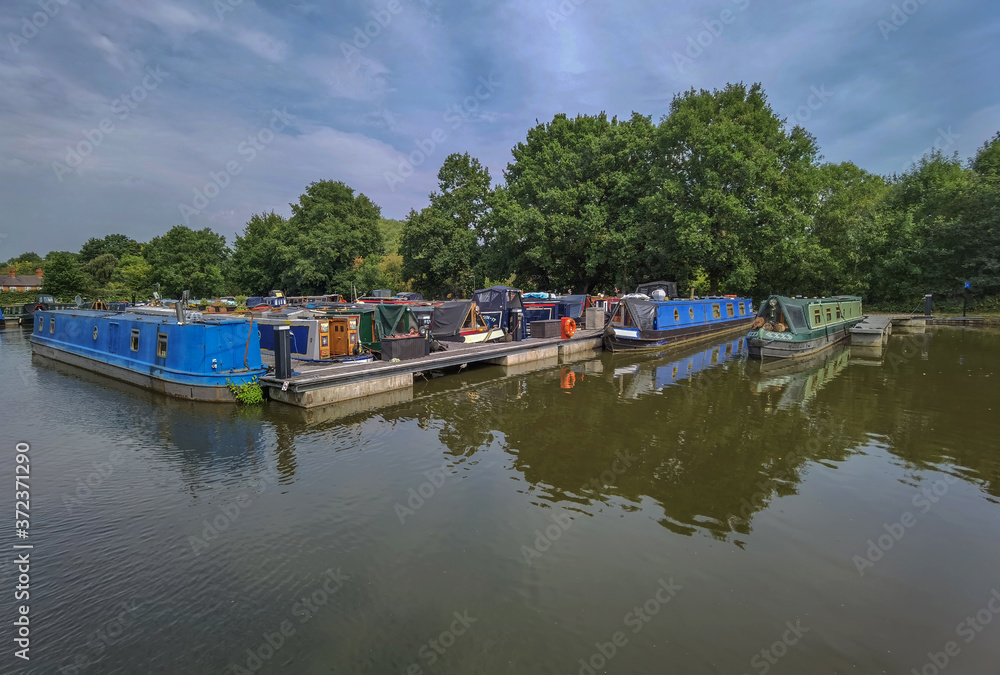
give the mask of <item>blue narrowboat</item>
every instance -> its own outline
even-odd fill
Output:
[[[604,340],[605,348],[612,352],[639,349],[651,349],[702,338],[744,328],[754,320],[753,302],[749,299],[732,296],[686,299],[665,299],[666,293],[654,293],[653,298],[638,294],[623,297],[611,310],[611,320],[605,329]]]
[[[113,312],[98,310],[35,310],[31,339],[32,353],[180,398],[209,401],[234,401],[226,381],[240,386],[266,373],[261,363],[259,338],[256,329],[251,330],[250,321],[231,317],[203,318],[199,313],[150,308],[146,311]]]

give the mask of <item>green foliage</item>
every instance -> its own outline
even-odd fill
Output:
[[[140,255],[127,255],[119,261],[112,277],[112,282],[121,286],[129,294],[134,293],[143,297],[148,297],[153,281],[153,268],[145,258]]]
[[[478,232],[487,252],[485,260],[490,277],[503,277],[515,272],[522,285],[579,292],[633,283],[656,265],[667,242],[649,225],[649,217],[642,198],[652,194],[651,164],[653,157],[654,128],[649,118],[635,113],[628,121],[608,120],[604,113],[597,116],[579,116],[571,120],[561,113],[548,124],[540,124],[528,132],[526,141],[513,148],[514,162],[507,166],[505,186],[490,197],[491,213]]]
[[[77,258],[77,254],[69,252],[50,252],[46,259],[45,272],[42,291],[52,295],[61,300],[66,300],[84,292],[87,282],[86,277],[80,268]]]
[[[178,224],[162,236],[153,238],[144,248],[143,255],[152,268],[152,281],[161,284],[163,297],[179,297],[183,290],[191,290],[191,297],[214,296],[222,294],[226,287],[222,271],[230,252],[226,246],[224,237],[213,232],[208,228],[198,231]]]
[[[79,258],[81,264],[86,264],[101,256],[112,255],[117,261],[128,255],[140,255],[142,246],[133,239],[122,234],[110,234],[102,238],[89,238],[80,249]]]
[[[480,248],[477,238],[477,231],[482,229],[488,216],[491,179],[488,170],[476,159],[468,155],[452,154],[446,158],[438,174],[440,193],[430,194],[430,205],[418,213],[412,210],[404,225],[400,242],[400,251],[403,257],[402,276],[413,281],[414,288],[428,297],[469,296],[475,288],[476,265],[480,258]]]
[[[264,402],[263,392],[255,376],[249,381],[241,385],[238,385],[227,379],[226,382],[228,388],[233,394],[238,402],[245,405],[258,405]]]
[[[399,253],[399,249],[403,228],[406,221],[382,218],[380,218],[379,226],[384,242],[385,255],[391,255]]]
[[[760,85],[729,84],[724,90],[691,90],[672,99],[670,112],[657,129],[656,177],[658,190],[649,201],[657,221],[665,224],[665,239],[671,244],[665,256],[668,269],[672,270],[683,287],[698,269],[707,273],[712,291],[746,292],[785,287],[787,273],[797,262],[817,189],[815,165],[818,151],[813,138],[800,126],[786,132],[783,122],[771,108]]]
[[[118,260],[113,254],[105,253],[94,258],[82,266],[82,271],[88,276],[88,288],[96,288],[105,286],[111,279],[118,265]]]
[[[272,289],[278,288],[281,282],[282,270],[282,259],[278,254],[279,238],[287,224],[286,220],[272,211],[266,214],[254,214],[248,222],[241,235],[236,237],[232,256],[227,267],[227,278],[234,287],[251,294],[265,295]]]

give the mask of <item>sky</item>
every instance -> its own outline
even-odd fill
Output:
[[[77,250],[86,239],[120,232],[144,242],[178,224],[215,230],[232,243],[252,214],[272,211],[285,215],[310,182],[327,179],[342,181],[380,205],[384,217],[400,218],[427,205],[443,160],[451,152],[469,152],[488,167],[494,182],[501,182],[513,148],[533,126],[561,113],[628,117],[635,111],[659,121],[679,91],[722,88],[729,82],[761,82],[776,113],[815,135],[825,162],[851,161],[878,174],[900,172],[931,147],[968,158],[1000,129],[1000,5],[994,0],[824,0],[630,0],[378,0],[351,2],[215,0],[3,0],[0,17],[0,261],[26,251]]]

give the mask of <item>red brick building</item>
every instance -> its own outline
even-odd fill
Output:
[[[37,268],[34,275],[17,275],[15,268],[10,268],[8,274],[0,276],[0,290],[21,291],[40,291],[42,287],[43,277],[43,271]]]

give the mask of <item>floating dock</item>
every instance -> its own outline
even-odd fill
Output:
[[[519,342],[506,342],[482,344],[447,343],[447,350],[415,359],[396,362],[379,361],[358,363],[326,364],[293,360],[293,376],[285,380],[277,379],[272,375],[259,378],[260,385],[267,390],[271,399],[303,408],[312,408],[412,387],[415,375],[436,370],[466,366],[475,363],[499,365],[514,369],[536,362],[557,360],[563,356],[602,350],[602,330],[581,330],[570,339],[551,338],[547,339],[530,338]]]
[[[875,348],[883,347],[892,333],[894,327],[902,332],[924,332],[927,322],[926,317],[914,315],[900,315],[875,314],[866,316],[850,330],[850,343],[852,347]]]

